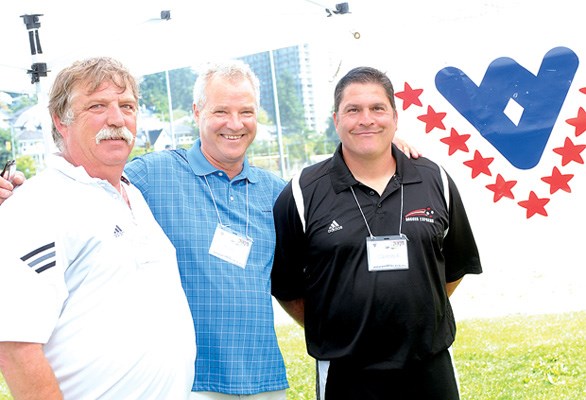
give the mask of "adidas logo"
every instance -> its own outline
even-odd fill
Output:
[[[344,228],[340,225],[334,220],[331,224],[328,229],[328,234],[332,233],[340,230]]]
[[[123,234],[124,233],[122,229],[117,225],[116,224],[114,231],[114,236],[117,237],[121,237]]]

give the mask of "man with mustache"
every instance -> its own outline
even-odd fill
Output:
[[[270,282],[275,240],[272,207],[285,182],[274,174],[248,164],[246,152],[256,135],[260,96],[259,81],[248,65],[235,59],[219,63],[210,63],[200,72],[194,87],[193,111],[201,135],[191,148],[151,153],[131,161],[125,168],[126,174],[143,194],[156,219],[176,248],[182,282],[190,306],[197,335],[197,359],[195,365],[196,373],[191,400],[221,400],[238,399],[245,395],[248,400],[285,400],[288,385],[284,363],[275,334]],[[406,152],[418,156],[406,143],[400,141],[400,147]]]
[[[194,375],[195,337],[189,308],[181,285],[174,248],[157,223],[139,191],[123,175],[123,170],[134,143],[139,96],[137,82],[123,65],[111,58],[93,58],[73,63],[57,75],[50,94],[49,109],[52,119],[52,136],[61,153],[50,156],[47,168],[21,186],[0,208],[0,253],[3,257],[0,267],[0,302],[3,308],[0,330],[0,369],[15,399],[185,399],[189,396]]]

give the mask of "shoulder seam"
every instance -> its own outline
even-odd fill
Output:
[[[298,214],[302,224],[303,232],[305,232],[306,228],[305,214],[304,207],[304,203],[303,196],[300,185],[300,178],[302,171],[300,171],[293,176],[291,182],[293,198],[296,205]]]

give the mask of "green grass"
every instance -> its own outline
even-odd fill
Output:
[[[512,399],[535,400],[586,400],[586,311],[553,315],[521,316],[459,321],[457,339],[453,347],[463,400],[507,400]],[[315,363],[306,353],[303,332],[297,325],[277,326],[279,342],[285,358],[290,386],[288,400],[315,400]],[[10,394],[0,379],[0,400],[11,400]]]
[[[3,380],[1,374],[0,376],[0,400],[11,400],[12,398]]]
[[[510,317],[494,319],[462,321],[458,326],[457,340],[454,346],[454,355],[460,376],[462,399],[475,399],[582,400],[586,399],[586,312],[524,317]]]
[[[457,339],[453,347],[463,400],[507,400],[512,399],[535,400],[586,400],[586,312],[578,312],[555,315],[519,316],[459,321]],[[277,334],[285,358],[290,386],[287,400],[299,400],[314,399],[315,369],[313,360],[306,355],[301,328],[295,325],[277,326]]]

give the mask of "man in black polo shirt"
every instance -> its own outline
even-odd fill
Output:
[[[320,391],[327,400],[406,399],[459,399],[459,393],[449,349],[455,338],[455,322],[448,298],[466,273],[482,273],[478,250],[459,193],[453,181],[440,166],[425,158],[409,159],[391,144],[397,128],[397,115],[392,84],[384,73],[370,67],[360,67],[352,70],[341,79],[335,88],[334,121],[341,143],[332,158],[306,168],[286,186],[274,207],[277,242],[272,277],[272,293],[292,317],[305,327],[308,352],[319,361]]]

